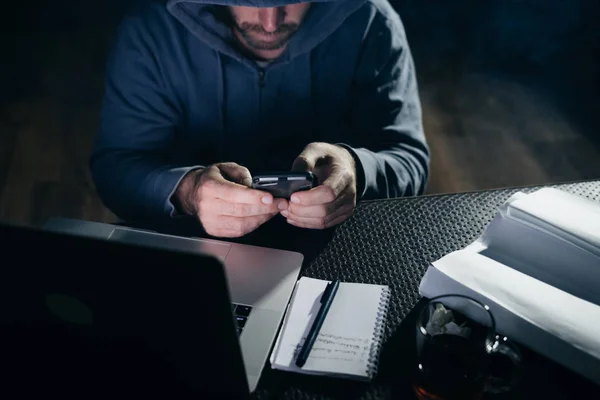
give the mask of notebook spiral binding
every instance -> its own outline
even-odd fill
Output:
[[[373,341],[371,347],[367,364],[368,364],[366,374],[372,379],[378,372],[379,358],[383,337],[385,332],[386,322],[390,302],[391,292],[389,287],[384,287],[382,290],[381,296],[378,308],[375,329],[373,335]]]

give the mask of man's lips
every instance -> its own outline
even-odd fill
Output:
[[[277,40],[283,36],[283,34],[281,33],[272,34],[268,34],[256,32],[252,32],[252,35],[262,41],[267,42],[273,42]]]

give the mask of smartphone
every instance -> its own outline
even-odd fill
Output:
[[[273,173],[266,173],[253,176],[252,185],[254,189],[266,191],[270,193],[275,197],[289,199],[294,192],[311,189],[317,185],[317,178],[313,173],[309,172],[300,173],[288,172],[275,172]]]

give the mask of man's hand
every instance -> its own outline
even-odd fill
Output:
[[[316,175],[320,184],[311,190],[297,192],[292,195],[288,209],[280,213],[287,218],[288,223],[302,228],[323,229],[339,224],[351,216],[354,212],[357,199],[356,176],[356,169],[354,160],[351,154],[343,147],[326,143],[310,143],[296,159],[293,164],[292,170],[300,172],[311,171]]]
[[[219,163],[202,170],[192,171],[180,182],[175,194],[175,198],[183,212],[190,215],[196,215],[199,219],[207,233],[216,237],[240,237],[254,230],[277,214],[280,210],[288,208],[288,202],[284,199],[274,200],[272,194],[250,188],[251,184],[251,176],[249,170],[235,163]]]

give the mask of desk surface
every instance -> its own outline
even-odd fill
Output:
[[[454,194],[425,196],[361,202],[352,218],[336,228],[325,231],[305,230],[290,226],[282,219],[274,219],[237,242],[299,251],[306,255],[302,275],[322,279],[382,284],[391,286],[392,294],[378,374],[371,384],[338,378],[309,376],[274,370],[267,364],[253,398],[277,398],[308,399],[414,399],[408,380],[408,372],[414,352],[414,318],[423,302],[418,293],[419,283],[430,263],[453,251],[463,248],[478,238],[504,202],[517,191],[532,192],[542,186],[533,186]],[[533,352],[524,348],[525,375],[518,387],[509,394],[485,397],[491,399],[567,399],[573,397],[573,388],[591,398],[600,399],[600,387]],[[600,202],[600,180],[556,185],[551,186]],[[150,226],[149,228],[186,236],[205,236],[198,232],[198,223],[185,227],[180,223],[176,226]]]
[[[500,205],[517,191],[530,192],[540,187],[529,187],[477,192],[362,202],[353,217],[333,231],[331,238],[315,258],[308,260],[302,275],[323,279],[340,279],[344,281],[384,284],[392,288],[392,297],[378,375],[371,384],[322,377],[306,376],[273,370],[267,365],[255,394],[256,398],[288,397],[296,399],[305,398],[342,398],[349,399],[400,398],[413,399],[406,378],[407,361],[411,356],[415,308],[419,300],[418,285],[429,264],[448,253],[466,246],[479,236],[494,216]],[[578,387],[578,392],[597,393],[589,398],[600,398],[600,387],[525,349],[526,374],[520,386],[512,393],[494,398],[557,398],[570,398],[569,388]],[[600,202],[600,181],[593,181],[560,185],[556,187]]]

